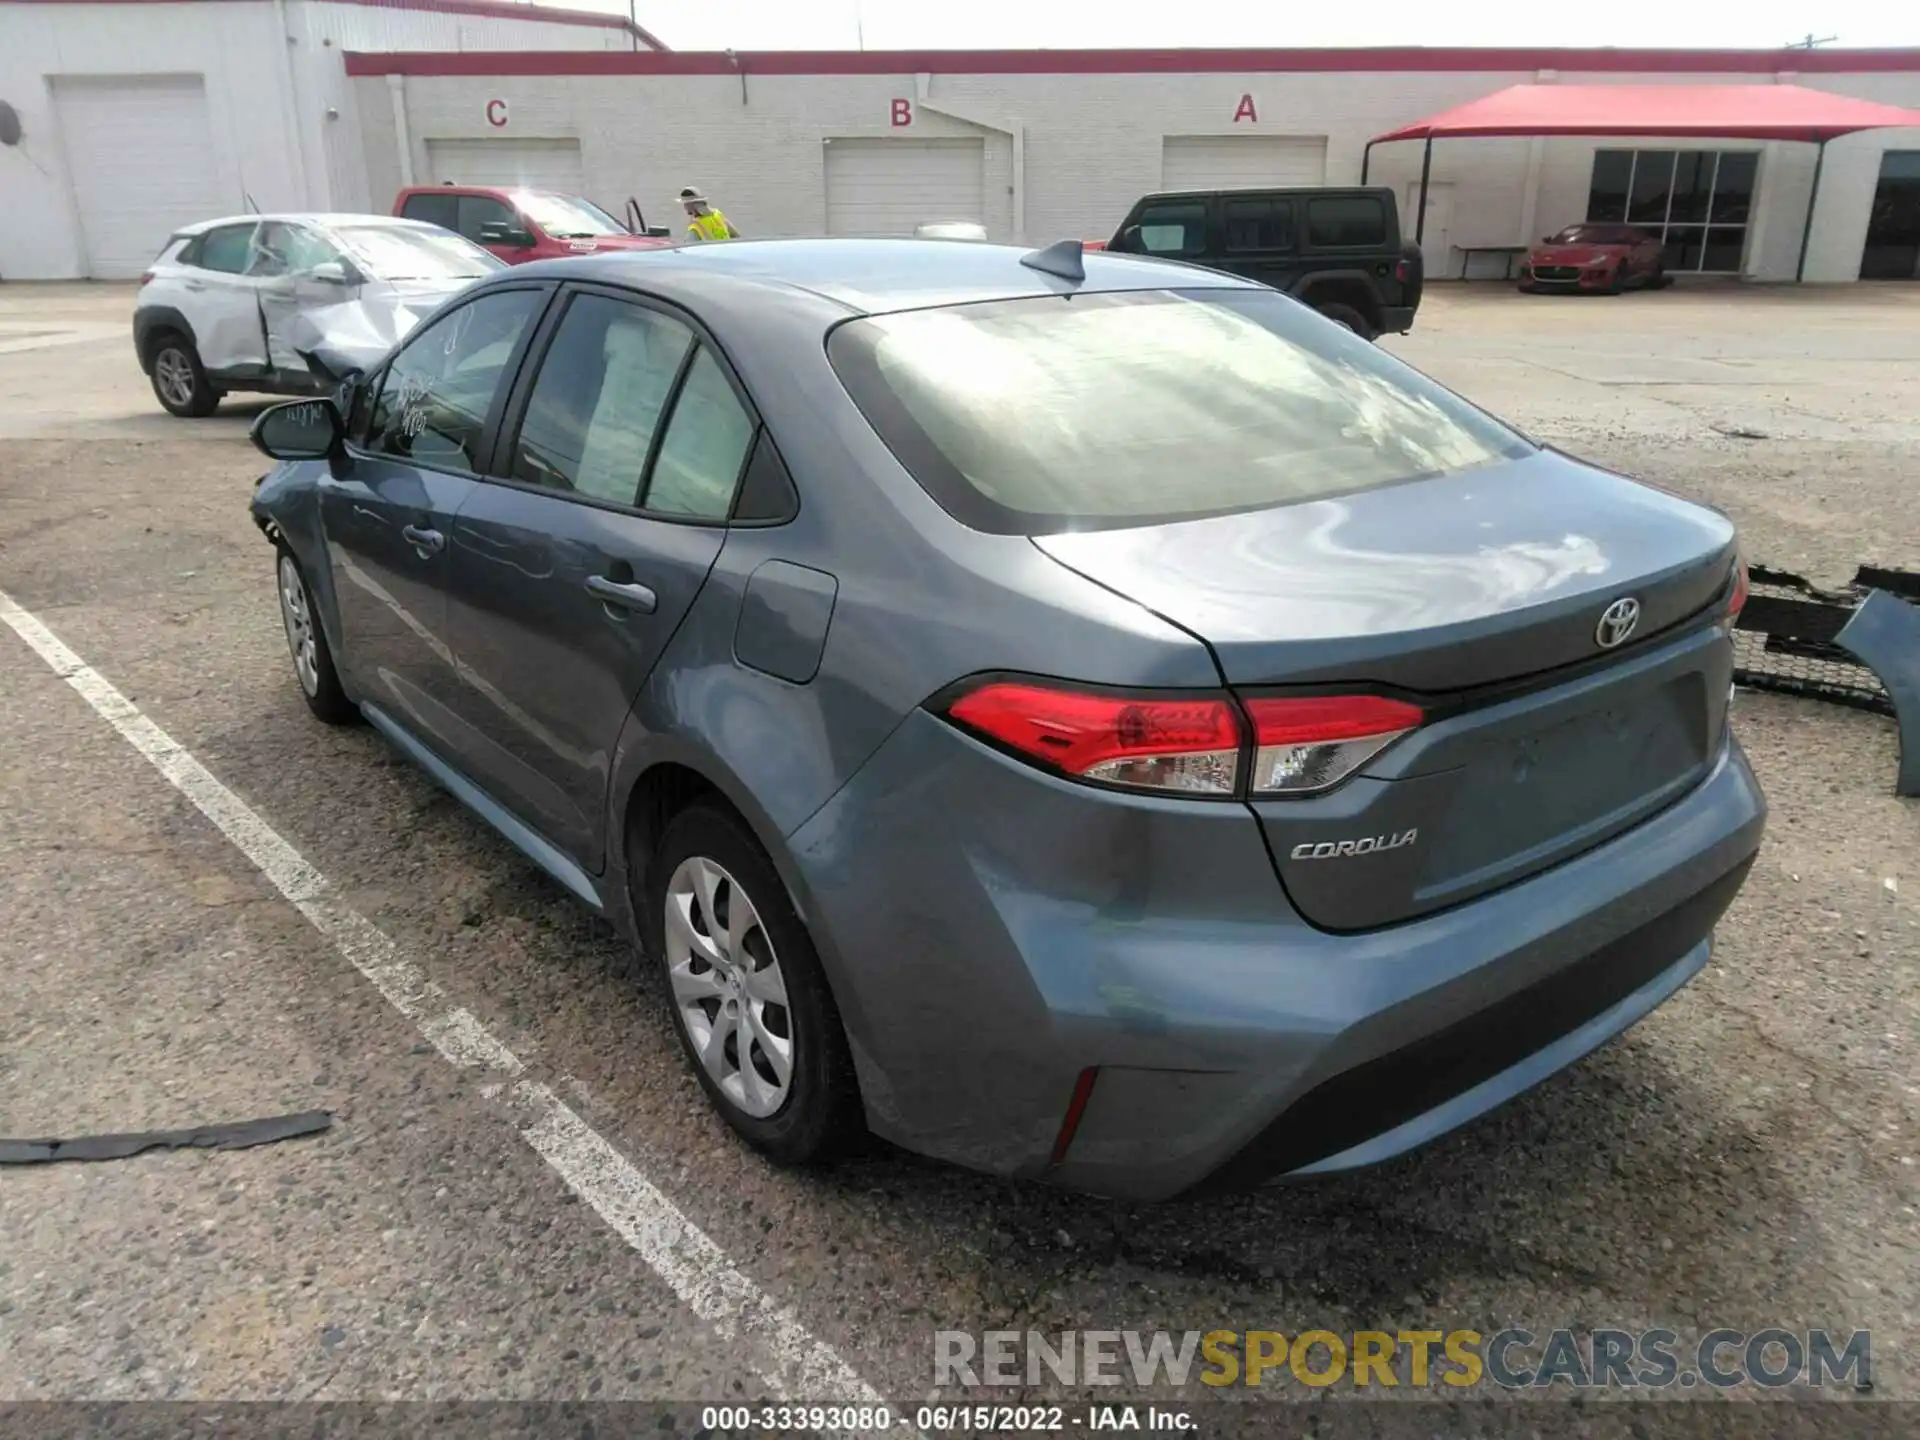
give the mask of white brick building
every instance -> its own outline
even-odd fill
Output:
[[[250,199],[262,210],[365,208],[368,195],[354,104],[341,56],[348,51],[651,50],[659,44],[624,18],[481,0],[0,0],[0,97],[20,116],[22,143],[0,151],[0,280],[138,276],[175,224],[245,210]]]
[[[562,157],[604,206],[636,196],[650,215],[665,214],[679,185],[702,185],[746,235],[909,231],[916,220],[977,219],[995,236],[1034,242],[1109,235],[1134,199],[1151,189],[1239,183],[1356,183],[1369,137],[1516,83],[1795,84],[1893,104],[1920,106],[1920,51],[1717,52],[1380,50],[1376,51],[848,53],[350,56],[371,197],[386,197],[409,176],[422,183],[442,178],[434,156],[454,140],[515,146],[527,182],[542,182],[542,156]],[[1431,273],[1460,273],[1459,246],[1517,244],[1591,215],[1596,150],[1654,151],[1638,173],[1649,188],[1669,152],[1758,155],[1727,163],[1727,176],[1748,175],[1746,199],[1729,194],[1709,214],[1739,222],[1716,227],[1713,267],[1761,280],[1792,280],[1816,157],[1813,145],[1733,141],[1461,139],[1437,142],[1425,239]],[[1920,129],[1847,136],[1828,145],[1805,275],[1808,280],[1855,280],[1886,152],[1920,162]],[[1410,234],[1421,150],[1417,142],[1375,149],[1371,181],[1395,186]]]
[[[670,52],[622,18],[466,0],[0,0],[0,95],[22,114],[25,143],[0,153],[0,280],[136,274],[174,222],[246,206],[388,210],[400,185],[451,180],[534,183],[583,192],[616,213],[634,196],[654,224],[673,219],[673,194],[688,182],[706,188],[745,234],[904,233],[921,220],[980,220],[995,237],[1034,242],[1109,234],[1134,199],[1152,189],[1225,184],[1356,182],[1369,137],[1514,84],[1793,84],[1920,108],[1920,51],[1396,50],[699,54]],[[1516,245],[1574,220],[1659,216],[1683,268],[1792,280],[1816,161],[1812,145],[1734,141],[1461,139],[1437,143],[1425,236],[1431,273],[1459,274],[1462,246]],[[1920,130],[1890,130],[1833,140],[1826,153],[1805,278],[1846,280],[1920,270],[1920,234],[1909,247],[1901,218],[1920,203]],[[1411,234],[1420,145],[1377,148],[1370,179],[1395,187]],[[1635,215],[1602,214],[1611,184]]]

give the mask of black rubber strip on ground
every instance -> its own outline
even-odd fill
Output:
[[[94,1136],[71,1139],[0,1140],[0,1165],[25,1165],[75,1161],[93,1161],[129,1158],[152,1150],[189,1148],[238,1150],[318,1133],[331,1127],[332,1115],[325,1111],[310,1111],[284,1116],[180,1130]]]

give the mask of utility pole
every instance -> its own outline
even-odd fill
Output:
[[[1802,49],[1813,50],[1819,46],[1836,41],[1839,36],[1817,37],[1810,32],[1804,38],[1790,43],[1783,48],[1792,49]]]
[[[637,53],[639,47],[639,29],[637,19],[637,0],[628,0],[630,27],[630,39],[631,49]]]
[[[862,0],[854,0],[857,46],[860,51],[864,52],[864,33]]]

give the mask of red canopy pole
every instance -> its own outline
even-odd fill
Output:
[[[1824,150],[1827,142],[1824,138],[1817,143],[1816,164],[1804,223],[1796,272],[1796,284],[1803,281],[1806,256],[1813,222],[1824,159]]]
[[[1424,228],[1433,145],[1433,137],[1430,131],[1425,141],[1420,183],[1415,241],[1417,246],[1423,244]]]

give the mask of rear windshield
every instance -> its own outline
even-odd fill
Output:
[[[1458,471],[1530,453],[1530,443],[1416,372],[1291,299],[1270,291],[1211,289],[1033,298],[870,317],[841,325],[829,339],[829,358],[854,400],[898,459],[948,512],[974,528],[1000,533],[1035,534],[1147,524],[1315,500]]]

